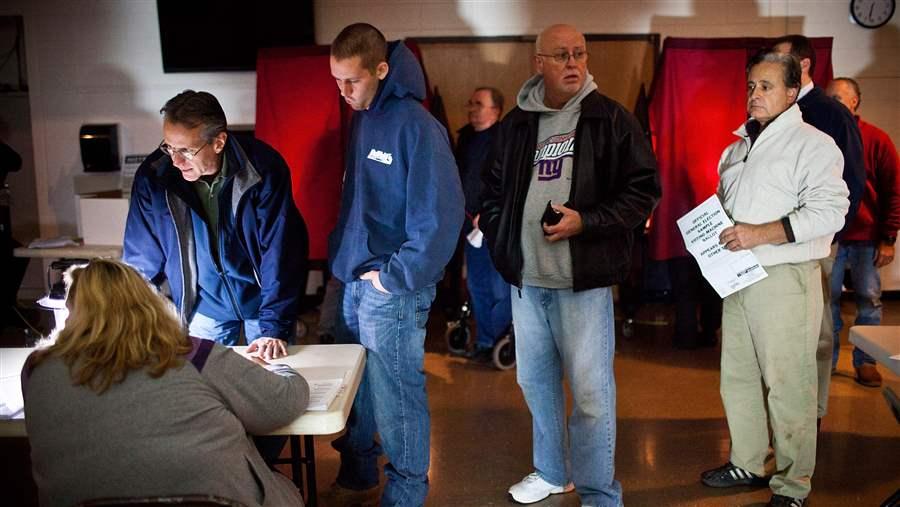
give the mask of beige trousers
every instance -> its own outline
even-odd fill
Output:
[[[829,256],[820,260],[822,280],[823,304],[824,308],[816,353],[818,386],[817,405],[817,418],[823,418],[827,412],[831,375],[834,337],[833,332],[833,321],[831,309],[830,280],[838,245],[834,242]]]
[[[769,484],[774,493],[803,499],[809,495],[816,454],[816,426],[817,382],[816,348],[822,320],[821,279],[819,261],[765,267],[769,277],[726,298],[723,304],[722,348],[720,389],[731,437],[731,463],[759,475],[765,475],[764,464],[769,446],[768,425],[771,425],[776,470]]]

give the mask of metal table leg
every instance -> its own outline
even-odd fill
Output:
[[[314,437],[311,435],[305,435],[304,440],[306,472],[307,490],[307,496],[306,500],[309,507],[317,507],[317,502],[316,467],[315,460],[315,450]]]
[[[279,458],[273,461],[274,464],[287,464],[291,466],[291,477],[292,481],[305,499],[307,507],[316,507],[317,503],[317,495],[314,438],[312,435],[303,435],[303,445],[301,446],[300,436],[296,435],[289,436],[291,454],[290,458]],[[305,477],[306,483],[304,488],[303,466],[307,467]]]

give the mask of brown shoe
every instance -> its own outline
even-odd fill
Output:
[[[355,490],[343,487],[335,481],[331,484],[330,488],[319,495],[319,504],[325,507],[377,507],[379,503],[379,499],[381,488],[376,486],[365,490]]]
[[[856,372],[856,382],[864,386],[871,387],[880,387],[882,384],[882,376],[879,374],[875,365],[870,363],[863,363],[862,366],[855,368]]]

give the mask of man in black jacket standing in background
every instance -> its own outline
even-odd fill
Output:
[[[479,223],[498,271],[512,285],[512,307],[516,341],[517,377],[533,419],[533,472],[508,490],[516,502],[529,503],[576,488],[583,505],[622,506],[621,484],[614,477],[615,433],[614,324],[611,286],[628,274],[634,230],[646,220],[660,196],[656,161],[637,119],[617,103],[598,93],[592,76],[587,72],[587,50],[584,35],[570,25],[553,25],[537,37],[534,62],[537,73],[526,82],[517,96],[517,106],[503,119],[484,176],[485,186]],[[563,373],[568,379],[575,402],[566,430]]]

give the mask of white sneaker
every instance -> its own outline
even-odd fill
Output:
[[[528,475],[521,481],[511,486],[508,491],[514,500],[519,503],[528,504],[540,501],[552,494],[557,494],[569,492],[574,489],[574,485],[569,483],[564,486],[559,486],[551,484],[542,479],[536,472]]]

